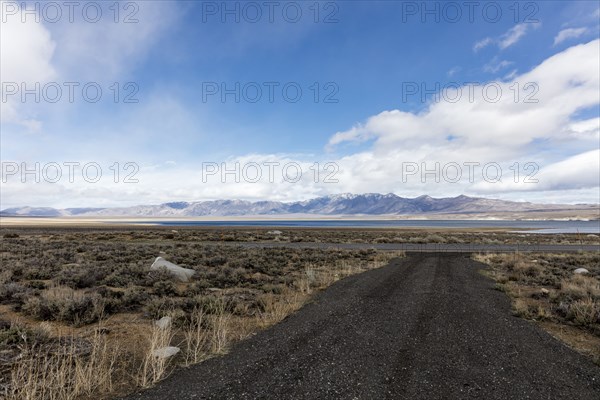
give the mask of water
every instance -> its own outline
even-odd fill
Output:
[[[600,234],[600,221],[543,221],[497,220],[333,220],[317,219],[315,220],[226,220],[195,221],[183,220],[136,221],[136,223],[154,224],[166,226],[230,227],[287,227],[310,228],[410,228],[414,227],[433,228],[482,228],[525,229],[532,233],[545,233],[552,234],[567,233]]]

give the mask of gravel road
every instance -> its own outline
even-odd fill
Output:
[[[600,368],[586,358],[571,350],[531,323],[511,315],[509,299],[501,292],[493,290],[494,283],[477,271],[485,266],[469,259],[468,254],[448,253],[416,253],[393,261],[385,267],[344,279],[315,297],[314,301],[281,323],[238,344],[226,355],[177,372],[154,388],[128,398],[137,400],[174,399],[425,399],[600,399]]]

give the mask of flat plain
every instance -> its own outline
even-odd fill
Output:
[[[362,357],[382,355],[386,348],[374,343],[384,321],[374,319],[365,331],[347,324],[375,313],[379,302],[381,316],[397,327],[385,333],[397,343],[407,340],[425,324],[440,318],[440,323],[460,336],[466,327],[455,314],[437,315],[436,306],[443,310],[447,302],[468,301],[469,295],[490,303],[489,314],[504,315],[506,321],[521,318],[538,321],[533,328],[523,321],[503,327],[502,333],[519,326],[522,337],[546,330],[576,350],[570,350],[555,339],[551,347],[573,352],[573,365],[594,365],[600,349],[598,252],[580,252],[598,246],[598,236],[573,234],[541,235],[488,229],[474,230],[220,228],[135,226],[3,226],[0,232],[0,255],[3,268],[0,274],[0,384],[7,399],[38,398],[113,398],[157,385],[155,394],[179,376],[191,373],[193,364],[222,363],[224,368],[240,356],[239,349],[249,347],[256,333],[271,337],[281,355],[287,348],[277,331],[279,323],[302,308],[297,317],[309,324],[331,324],[321,344],[307,331],[304,339],[325,351],[329,342],[346,343]],[[490,267],[469,260],[469,245],[497,248],[501,246],[551,246],[574,250],[570,254],[542,253],[513,253],[473,255]],[[398,250],[403,246],[468,246],[462,257],[452,253],[418,257]],[[190,282],[181,282],[166,270],[150,271],[150,265],[157,256],[195,272]],[[333,286],[321,294],[342,308],[321,318],[326,309],[314,308],[323,289]],[[244,398],[244,393],[207,385],[205,389],[188,393],[231,393],[227,398]],[[371,292],[389,292],[389,297],[368,299],[371,309],[360,308],[362,293],[367,289]],[[366,380],[364,388],[348,390],[360,398],[383,393],[377,384],[369,389]],[[413,304],[416,298],[427,312],[420,317],[419,309],[391,312],[399,304]],[[305,372],[320,371],[325,382],[336,377],[317,365],[331,361],[326,356]],[[436,358],[436,351],[421,355],[415,346],[409,353],[427,363]],[[463,299],[450,297],[454,289],[472,285],[478,293],[463,292]],[[572,278],[573,269],[584,266],[591,272],[587,277]],[[375,365],[358,363],[354,373],[369,373]],[[416,366],[407,361],[395,370],[400,376]],[[381,287],[369,285],[372,274],[381,274]],[[158,357],[169,348],[179,349],[173,357]],[[299,352],[315,353],[315,348],[298,348]],[[437,285],[421,293],[429,280]],[[467,349],[458,345],[455,349],[456,357]],[[385,266],[385,272],[362,273]],[[281,380],[281,390],[294,383]],[[363,343],[359,339],[362,334],[373,339]],[[391,393],[402,395],[398,384]],[[494,338],[489,346],[500,349]],[[335,317],[342,309],[346,318]],[[475,358],[463,365],[476,365]],[[381,374],[394,374],[382,367]],[[408,272],[398,273],[398,264]],[[499,295],[504,302],[494,303]]]

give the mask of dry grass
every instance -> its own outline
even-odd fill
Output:
[[[206,347],[210,337],[209,330],[205,328],[206,320],[206,316],[203,310],[199,308],[195,308],[190,315],[190,320],[184,330],[185,356],[185,366],[198,363],[206,358],[208,352]]]
[[[600,365],[600,255],[593,253],[563,254],[482,254],[474,255],[474,259],[492,266],[486,273],[497,282],[496,289],[503,291],[512,298],[515,315],[537,322],[543,322],[542,327],[581,352],[591,356]],[[588,274],[574,274],[575,268],[585,268],[591,272]]]
[[[162,349],[171,345],[174,334],[171,323],[167,323],[164,327],[153,325],[150,329],[147,340],[146,350],[137,378],[138,385],[143,388],[150,387],[164,378],[168,371],[171,359],[170,357],[163,357],[156,354]]]
[[[118,349],[110,346],[105,338],[97,333],[90,341],[90,348],[82,354],[81,350],[76,347],[76,340],[71,340],[69,344],[64,344],[50,352],[45,351],[35,344],[25,343],[22,359],[16,365],[12,373],[12,383],[5,398],[12,400],[33,400],[37,399],[66,400],[81,398],[91,398],[94,393],[107,393],[113,391],[113,377],[115,373],[118,354]]]
[[[211,353],[216,355],[225,353],[230,342],[230,314],[225,312],[224,308],[221,308],[216,314],[211,316],[210,321],[210,347]]]

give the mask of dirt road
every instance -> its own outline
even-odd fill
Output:
[[[235,346],[227,356],[212,359],[191,368],[180,370],[156,387],[131,397],[137,399],[467,399],[600,399],[600,368],[530,323],[511,315],[509,299],[502,293],[493,289],[493,282],[477,272],[484,266],[469,259],[469,255],[453,253],[419,253],[392,262],[386,267],[342,280],[317,296],[313,302],[279,324]]]

